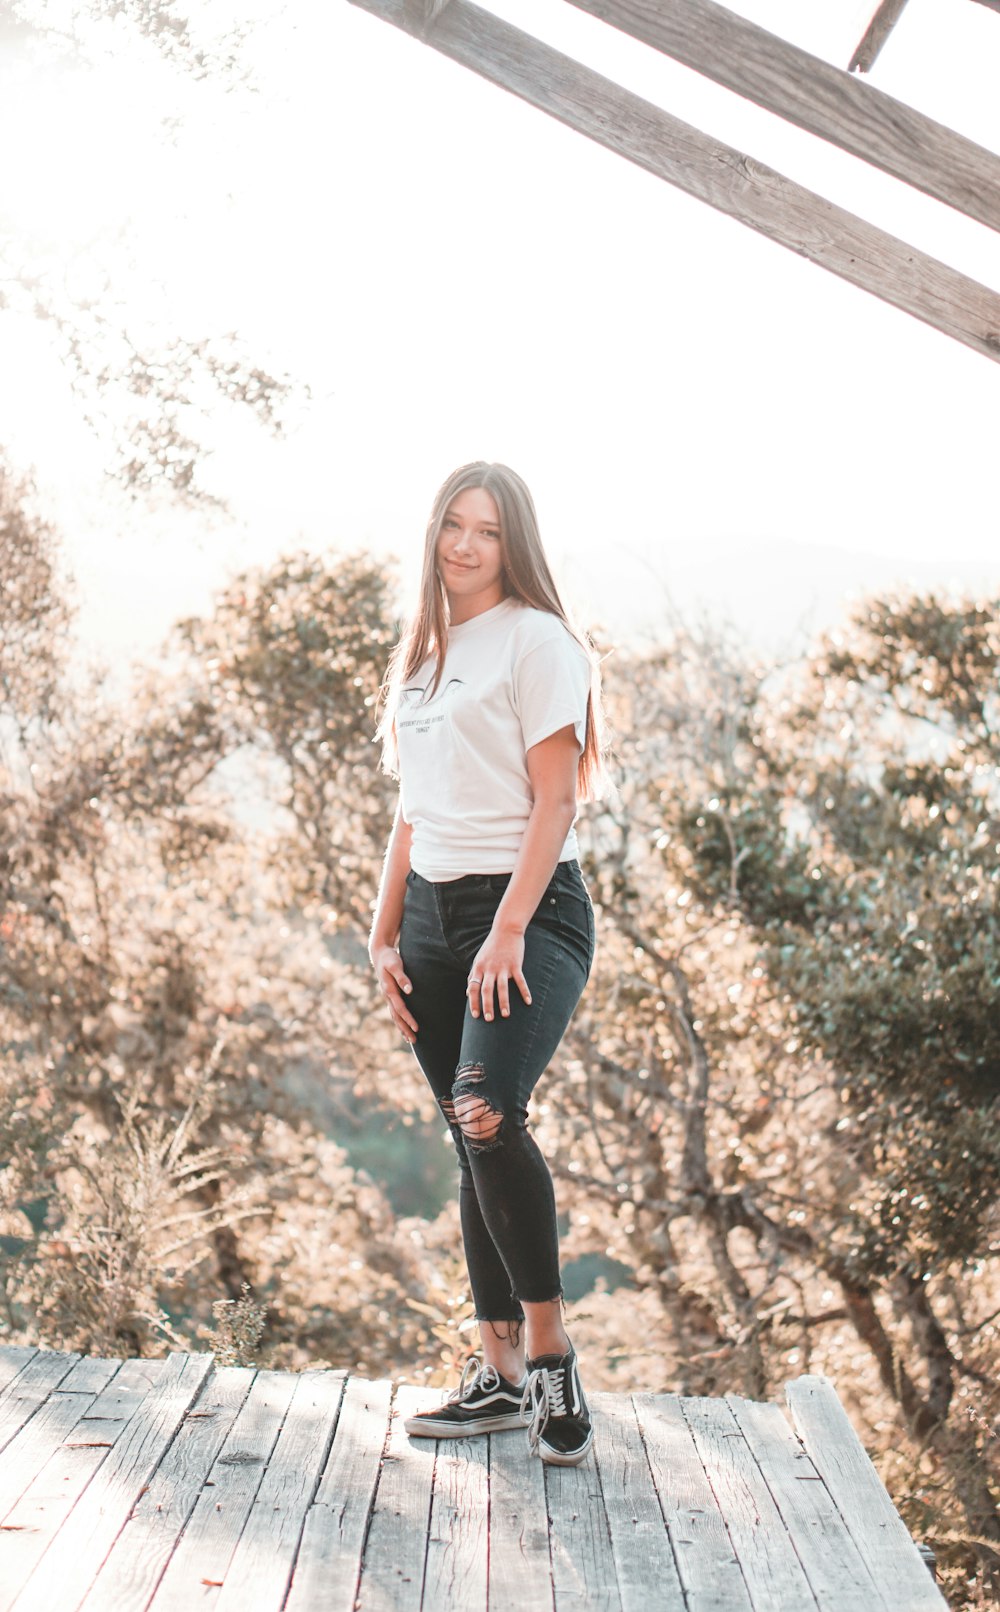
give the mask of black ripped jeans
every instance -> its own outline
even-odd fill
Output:
[[[467,1263],[477,1318],[484,1321],[522,1321],[521,1301],[548,1302],[561,1296],[555,1198],[549,1169],[527,1126],[527,1105],[533,1089],[560,1042],[589,975],[594,953],[594,911],[577,861],[560,862],[526,930],[523,971],[533,1000],[529,1007],[511,982],[509,1017],[473,1018],[468,1006],[467,983],[474,958],[487,937],[511,875],[471,875],[438,884],[409,872],[398,948],[413,991],[406,1001],[419,1027],[413,1051],[451,1128],[460,1166],[460,1213]]]

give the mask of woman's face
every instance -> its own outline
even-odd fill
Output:
[[[450,502],[443,518],[437,544],[437,566],[449,599],[451,619],[456,625],[500,603],[504,596],[499,514],[494,497],[483,488],[470,488],[456,495]]]

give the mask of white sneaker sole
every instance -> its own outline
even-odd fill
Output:
[[[547,1464],[562,1466],[573,1466],[581,1463],[589,1452],[593,1443],[593,1430],[591,1429],[586,1441],[579,1449],[571,1452],[564,1452],[547,1445],[544,1440],[540,1440],[538,1446],[538,1452],[542,1461]]]
[[[418,1416],[406,1419],[403,1424],[405,1432],[412,1437],[429,1437],[437,1439],[476,1437],[481,1434],[518,1429],[524,1426],[520,1412],[498,1415],[462,1425],[447,1421],[438,1421]]]

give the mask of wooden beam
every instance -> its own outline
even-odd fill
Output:
[[[907,4],[907,0],[881,0],[870,22],[849,63],[849,71],[868,72],[871,68]]]
[[[423,9],[425,24],[431,25],[443,11],[450,0],[418,0]]]
[[[428,36],[433,48],[671,184],[996,361],[1000,361],[1000,295],[865,222],[734,149],[716,141],[577,62],[465,0],[452,0]],[[416,31],[406,0],[351,0],[352,4],[412,34]]]
[[[450,0],[406,0],[406,9],[414,24],[414,31],[418,37],[424,37],[448,4]]]
[[[769,111],[863,159],[1000,232],[1000,156],[856,78],[763,29],[712,0],[569,0],[570,4],[671,57]],[[1000,0],[984,1],[1000,8]]]

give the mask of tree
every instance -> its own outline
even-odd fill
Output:
[[[85,419],[101,445],[109,475],[135,499],[163,498],[186,507],[217,511],[225,502],[206,480],[205,469],[218,420],[241,410],[273,435],[282,435],[288,410],[309,391],[286,373],[274,373],[255,358],[236,330],[177,330],[167,289],[137,275],[129,254],[131,219],[124,218],[114,239],[95,238],[68,256],[24,235],[0,235],[0,313],[36,319],[45,327]],[[81,0],[61,10],[44,0],[0,0],[0,26],[10,38],[39,40],[53,61],[71,61],[82,70],[121,43],[121,25],[130,28],[134,49],[154,51],[179,74],[220,84],[228,91],[247,84],[239,53],[246,28],[212,28],[211,6],[200,8],[197,21],[166,0]],[[83,279],[90,289],[75,293],[69,288]]]
[[[0,1203],[4,1302],[9,1331],[104,1353],[150,1352],[166,1338],[194,1340],[219,1297],[237,1299],[247,1278],[270,1308],[267,1344],[289,1363],[325,1358],[383,1369],[399,1337],[421,1359],[430,1333],[405,1300],[430,1298],[423,1240],[396,1235],[388,1200],[317,1127],[293,1075],[350,1086],[389,1032],[363,1034],[371,993],[359,991],[356,938],[341,959],[331,897],[348,883],[343,846],[318,840],[339,818],[321,780],[304,806],[309,752],[360,727],[355,680],[373,665],[378,646],[355,628],[365,597],[377,602],[385,583],[359,561],[311,578],[328,614],[323,645],[303,632],[311,604],[302,567],[235,584],[233,612],[220,603],[220,629],[236,632],[235,598],[254,592],[269,603],[242,615],[243,633],[225,670],[212,662],[210,629],[200,635],[207,659],[141,688],[117,711],[57,679],[58,645],[39,653],[38,621],[22,600],[46,598],[51,533],[14,511],[23,584],[3,596],[4,687],[15,692],[2,715],[5,749],[0,785],[2,951],[0,955]],[[285,768],[299,840],[286,835],[279,859],[267,837],[241,833],[215,775],[251,738]],[[332,767],[348,822],[357,785],[345,750],[343,773]],[[299,646],[299,658],[282,654],[280,628]],[[299,910],[295,891],[312,890],[313,912]],[[343,633],[337,634],[337,600],[344,601]],[[236,715],[235,680],[246,699]]]
[[[624,778],[619,800],[594,814],[592,874],[601,899],[605,957],[579,1016],[560,1104],[561,1148],[582,1222],[573,1246],[601,1250],[630,1265],[642,1290],[657,1293],[674,1346],[661,1351],[691,1389],[710,1392],[740,1376],[744,1390],[760,1395],[783,1363],[839,1354],[847,1322],[872,1362],[863,1392],[890,1394],[914,1443],[932,1450],[961,1509],[953,1517],[969,1540],[1000,1541],[989,1474],[997,1403],[991,1359],[997,1291],[995,1206],[1000,1144],[997,1080],[997,803],[995,757],[995,609],[874,600],[850,632],[782,674],[748,666],[732,647],[679,632],[670,645],[619,667],[612,694]],[[941,747],[932,762],[914,749],[915,726]]]

